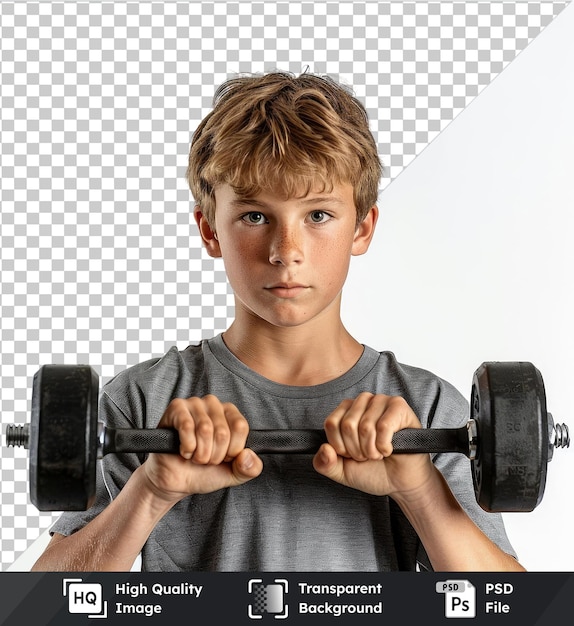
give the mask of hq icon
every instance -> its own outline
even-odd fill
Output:
[[[68,597],[68,611],[72,614],[84,614],[92,618],[107,618],[107,601],[103,601],[103,589],[101,583],[85,583],[80,579],[63,579],[63,593],[64,597]]]

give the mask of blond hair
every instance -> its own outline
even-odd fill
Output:
[[[353,186],[358,224],[362,221],[371,207],[376,203],[382,168],[374,139],[370,131],[366,110],[348,88],[327,77],[306,73],[296,76],[290,73],[277,71],[261,75],[240,76],[229,80],[220,86],[214,96],[213,109],[202,121],[194,134],[190,150],[187,178],[193,197],[211,225],[215,223],[215,186],[228,183],[241,198],[252,198],[264,191],[272,190],[288,197],[304,197],[312,190],[330,191],[333,184],[349,183]]]

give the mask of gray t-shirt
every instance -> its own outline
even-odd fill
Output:
[[[181,501],[160,520],[142,550],[143,571],[386,571],[415,569],[417,561],[424,569],[431,565],[415,532],[392,498],[372,496],[337,484],[314,471],[310,455],[262,455],[264,466],[261,476],[243,485],[208,494],[190,496]],[[425,427],[459,427],[469,419],[468,403],[451,385],[425,370],[399,364],[391,352],[377,352],[367,346],[356,365],[338,379],[314,386],[287,386],[270,381],[249,369],[229,351],[220,335],[179,352],[174,346],[165,356],[136,365],[119,374],[102,389],[100,417],[110,427],[155,428],[171,399],[214,394],[222,401],[234,403],[254,429],[322,428],[324,420],[345,398],[354,398],[363,391],[404,397]],[[456,497],[481,529],[503,550],[516,556],[507,538],[500,515],[485,512],[476,504],[469,462],[462,454],[438,454],[432,459],[448,481]],[[50,530],[69,536],[95,517],[120,491],[132,472],[146,459],[144,454],[105,455],[98,470],[97,501],[88,512],[64,513]]]

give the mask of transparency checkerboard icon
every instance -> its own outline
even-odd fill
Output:
[[[264,615],[271,615],[276,619],[285,619],[288,615],[288,606],[285,601],[285,596],[288,591],[288,581],[283,579],[277,579],[272,583],[265,584],[262,579],[250,579],[248,586],[248,590],[252,597],[252,601],[248,606],[248,614],[251,619],[262,619]]]

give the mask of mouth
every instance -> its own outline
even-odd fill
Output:
[[[297,283],[277,283],[264,288],[268,291],[272,293],[276,296],[280,298],[293,298],[301,294],[310,287],[309,286]]]

